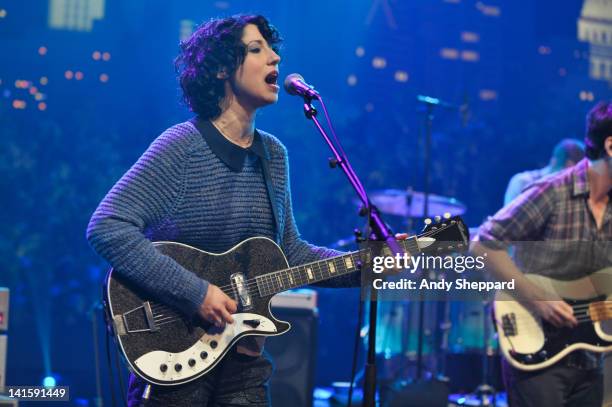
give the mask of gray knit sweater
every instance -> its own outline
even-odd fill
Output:
[[[197,311],[207,292],[208,282],[203,280],[154,248],[151,241],[168,240],[188,244],[210,252],[224,252],[248,237],[262,236],[274,239],[276,235],[275,222],[261,168],[254,154],[248,154],[241,172],[234,172],[215,154],[191,122],[185,122],[171,127],[158,137],[136,163],[116,184],[102,201],[90,220],[86,236],[94,250],[110,263],[114,270],[145,290],[154,298],[165,302],[192,316]],[[282,248],[291,266],[297,265],[337,255],[335,251],[311,245],[300,238],[292,212],[287,151],[279,140],[273,136],[259,131],[269,153],[270,176],[275,194]],[[327,286],[354,286],[360,284],[356,273],[327,282]]]

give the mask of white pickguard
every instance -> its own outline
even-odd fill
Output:
[[[161,384],[173,381],[182,381],[212,369],[234,342],[235,338],[239,335],[257,331],[258,336],[264,333],[272,334],[276,333],[276,327],[273,322],[261,315],[248,313],[232,314],[234,322],[226,325],[224,329],[211,328],[209,333],[204,334],[200,339],[189,348],[179,353],[171,353],[157,350],[144,354],[135,360],[135,365],[152,381],[157,380]],[[255,329],[242,322],[246,320],[255,320],[261,321]],[[180,371],[176,371],[174,366],[178,363],[182,367]],[[207,356],[204,360],[200,356],[201,352],[206,352]],[[195,360],[195,365],[189,366],[189,359]],[[163,364],[168,368],[164,373],[160,368]],[[213,340],[218,344],[215,348],[211,347]]]

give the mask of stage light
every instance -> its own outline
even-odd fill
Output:
[[[99,60],[101,58],[101,54],[100,51],[94,51],[92,55],[92,58],[95,60]]]
[[[501,14],[501,10],[499,7],[495,6],[485,5],[485,4],[481,2],[477,2],[476,4],[476,8],[484,15],[492,17],[499,17]]]
[[[39,92],[37,93],[36,93],[34,97],[36,101],[40,101],[44,100],[44,94],[43,94]]]
[[[462,32],[461,33],[461,39],[463,42],[470,43],[475,43],[479,42],[480,38],[479,34],[474,32],[464,31]]]
[[[360,46],[356,48],[355,52],[356,56],[361,57],[363,57],[365,54],[365,49],[361,46]]]
[[[590,102],[594,101],[595,97],[593,92],[584,90],[579,93],[579,97],[581,101],[590,101]]]
[[[107,74],[103,73],[99,76],[99,80],[104,83],[108,82],[109,78],[109,76]]]
[[[4,9],[0,9],[0,18],[5,18],[7,14],[7,11]]]
[[[18,109],[25,109],[26,105],[26,102],[23,100],[15,99],[12,104],[13,108]]]
[[[43,380],[42,384],[43,384],[44,387],[55,387],[57,383],[56,378],[52,376],[46,376]]]
[[[81,71],[77,71],[75,74],[75,79],[78,80],[82,80],[83,78],[83,73]]]
[[[480,58],[479,53],[475,51],[465,50],[461,52],[461,58],[465,61],[471,62],[475,62],[479,60]]]
[[[457,59],[459,55],[459,53],[457,49],[451,48],[441,48],[440,53],[441,57],[445,59]]]
[[[496,100],[498,96],[497,92],[495,90],[487,89],[481,89],[479,93],[479,98],[484,101],[487,101]]]
[[[104,52],[102,55],[102,59],[105,61],[109,61],[111,57],[111,54],[108,52]]]
[[[36,94],[38,91],[38,90],[35,86],[31,86],[29,90],[29,93],[32,95]]]
[[[372,66],[377,69],[381,69],[385,68],[387,63],[385,58],[379,57],[374,57],[372,61]]]
[[[45,102],[42,102],[38,103],[38,108],[41,112],[42,111],[46,110],[47,106]]]
[[[355,86],[357,83],[357,79],[356,75],[352,74],[348,76],[347,81],[348,85],[351,86]]]
[[[73,78],[74,74],[71,70],[67,70],[64,75],[67,80],[71,80]]]
[[[407,72],[405,71],[400,70],[396,71],[394,75],[394,79],[398,82],[407,82],[409,78],[409,76]]]
[[[552,53],[552,49],[550,47],[542,45],[543,46],[539,46],[538,51],[539,54],[544,55],[549,55]]]
[[[43,56],[46,55],[48,50],[47,49],[45,46],[40,46],[42,47],[39,47],[38,51],[39,55]]]
[[[29,87],[30,86],[30,82],[25,80],[19,80],[19,79],[15,81],[15,87],[19,89],[25,89]]]
[[[48,78],[45,76],[44,76],[40,78],[40,84],[43,85],[43,86],[48,84]]]

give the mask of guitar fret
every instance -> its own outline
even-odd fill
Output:
[[[267,296],[293,288],[326,280],[333,277],[343,275],[358,270],[359,266],[362,262],[362,257],[371,258],[370,252],[367,248],[358,251],[349,253],[329,259],[325,259],[304,265],[281,270],[264,275],[257,278],[258,287],[261,294]]]

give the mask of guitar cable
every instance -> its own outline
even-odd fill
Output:
[[[363,321],[363,302],[360,295],[358,299],[359,303],[358,308],[358,320],[355,332],[354,346],[352,362],[351,375],[349,389],[347,407],[352,407],[352,399],[353,393],[356,374],[356,369],[359,350],[359,346],[360,338],[361,328]]]
[[[112,406],[117,407],[117,398],[115,392],[115,382],[113,379],[110,339],[112,334],[109,322],[109,316],[107,312],[103,312],[105,323],[106,321],[105,342],[109,385],[111,397]],[[124,387],[123,375],[122,373],[117,350],[115,348],[115,366],[119,380],[119,389],[124,406],[128,406],[125,394]]]
[[[110,390],[112,406],[115,407],[117,406],[116,402],[115,387],[113,384],[112,365],[110,351],[110,342],[109,344],[110,337],[110,333],[107,331],[105,335],[105,343],[107,362],[109,386]]]
[[[120,392],[123,402],[126,407],[128,407],[127,401],[126,398],[127,388],[124,383],[123,374],[119,357],[119,353],[116,347],[115,350],[115,366],[118,373],[119,385]]]

